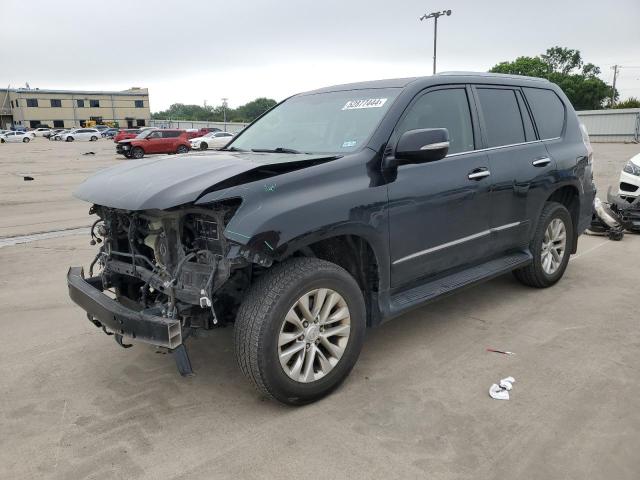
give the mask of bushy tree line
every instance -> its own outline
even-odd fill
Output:
[[[152,114],[152,119],[162,119],[204,121],[220,122],[224,120],[224,109],[223,105],[215,106],[188,105],[180,103],[176,103],[171,105],[167,110],[156,112]],[[230,122],[250,122],[269,109],[278,103],[272,99],[262,97],[254,100],[246,104],[234,109],[226,107],[226,119]]]
[[[613,88],[598,77],[601,72],[599,67],[591,63],[584,63],[579,50],[570,49],[562,47],[551,47],[543,54],[533,57],[521,56],[512,61],[501,62],[493,67],[489,72],[523,75],[545,78],[560,86],[572,103],[576,110],[601,109],[609,103]],[[619,94],[615,92],[615,99]]]

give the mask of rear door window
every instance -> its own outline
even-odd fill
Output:
[[[420,97],[409,109],[406,115],[402,120],[398,128],[399,135],[409,130],[433,128],[446,128],[449,133],[450,143],[449,154],[465,152],[474,150],[474,140],[470,109],[465,88],[454,88],[431,91]]]
[[[523,88],[527,100],[531,108],[541,139],[547,139],[559,137],[561,136],[565,120],[565,110],[564,105],[555,92],[547,89],[531,88]]]
[[[489,148],[493,147],[516,144],[525,142],[525,131],[516,96],[515,91],[511,89],[478,88],[477,91],[484,121],[484,127],[487,144]]]

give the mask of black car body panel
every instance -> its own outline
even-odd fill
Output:
[[[161,223],[174,226],[170,238],[180,235],[180,211],[217,212],[212,223],[221,235],[202,235],[196,226],[198,244],[214,239],[224,243],[216,258],[202,263],[215,270],[223,283],[249,265],[265,268],[294,254],[315,254],[315,246],[332,239],[358,239],[360,249],[370,249],[373,277],[365,289],[369,295],[369,325],[377,323],[455,289],[531,262],[528,246],[546,200],[563,202],[571,213],[575,227],[570,250],[575,251],[578,236],[589,225],[595,189],[592,179],[591,154],[581,135],[578,120],[568,100],[559,87],[544,80],[502,75],[455,73],[422,78],[388,80],[330,87],[301,94],[310,96],[330,92],[369,89],[396,89],[400,91],[366,141],[355,152],[328,154],[259,153],[233,150],[253,124],[237,135],[223,151],[191,154],[183,157],[141,160],[99,172],[79,186],[74,196],[94,204],[113,226],[128,222],[120,217],[130,215],[143,220],[141,231],[153,231]],[[419,99],[434,92],[453,90],[468,103],[469,126],[467,148],[432,162],[403,164],[394,154],[401,132],[398,126],[409,119]],[[488,120],[491,113],[479,90],[497,89],[514,96],[526,136],[523,142],[493,145]],[[543,138],[540,121],[533,112],[525,88],[554,92],[564,109],[564,121],[557,137]],[[429,295],[419,296],[420,286],[429,286]],[[149,278],[133,272],[138,281]],[[126,243],[121,229],[120,247]],[[104,251],[101,258],[107,260],[110,254]],[[186,258],[184,250],[176,258]]]

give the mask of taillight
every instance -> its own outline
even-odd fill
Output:
[[[588,152],[588,161],[590,165],[592,163],[593,151],[592,145],[591,145],[588,132],[586,126],[582,123],[580,121],[580,131],[582,136],[583,142]]]

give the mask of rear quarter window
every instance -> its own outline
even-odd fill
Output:
[[[563,103],[555,92],[546,89],[532,88],[526,87],[522,89],[531,108],[541,139],[547,139],[560,137],[564,128],[565,118],[565,108]]]

